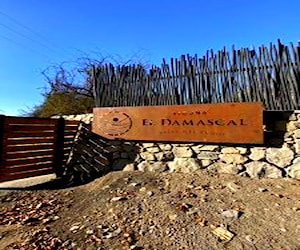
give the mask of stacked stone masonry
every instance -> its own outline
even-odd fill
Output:
[[[116,141],[108,141],[107,147],[112,151],[111,163],[111,170],[124,170],[155,171],[161,172],[166,171],[175,172],[179,171],[187,173],[197,171],[205,171],[213,173],[217,173],[236,174],[253,178],[277,178],[290,177],[300,180],[300,111],[295,111],[291,112],[281,112],[279,118],[275,117],[269,124],[264,124],[265,133],[269,135],[265,139],[265,144],[261,146],[240,145],[236,146],[232,145],[213,145],[197,143],[163,143],[149,142],[143,143]],[[93,114],[84,114],[86,115],[69,116],[65,116],[64,119],[75,120],[81,120],[86,123],[91,123],[93,118]],[[276,112],[267,115],[270,116],[277,116]]]

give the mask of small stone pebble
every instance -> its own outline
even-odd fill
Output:
[[[124,197],[120,196],[121,197],[114,197],[109,201],[113,202],[122,200],[126,200],[128,198]]]
[[[58,220],[59,219],[61,218],[59,216],[55,216],[51,219],[54,221]]]
[[[229,184],[228,182],[226,186],[230,189],[230,190],[234,192],[238,191],[241,187],[235,183],[233,182],[229,182]]]
[[[258,188],[258,191],[261,192],[266,192],[269,191],[265,188]]]
[[[94,231],[89,229],[89,230],[86,231],[86,234],[89,235],[93,234],[94,232]]]
[[[142,187],[138,190],[141,192],[145,192],[146,191],[146,187]]]
[[[147,196],[151,197],[151,195],[152,197],[154,193],[152,191],[148,191],[147,194]]]
[[[224,211],[220,214],[223,216],[227,218],[233,218],[238,219],[240,215],[240,212],[235,210],[228,210]]]
[[[169,214],[168,216],[171,221],[172,221],[176,220],[177,216],[176,214]]]
[[[134,187],[140,185],[139,183],[131,183],[127,186],[133,186]]]
[[[248,235],[246,235],[245,238],[247,241],[252,242],[253,242],[252,236]]]
[[[75,231],[79,229],[80,227],[76,225],[74,227],[73,225],[70,229],[70,231]]]

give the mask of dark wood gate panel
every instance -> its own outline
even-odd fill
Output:
[[[71,149],[72,143],[77,130],[78,121],[64,121],[64,119],[48,119],[34,118],[12,117],[0,116],[0,181],[5,181],[53,173],[60,175],[62,174],[62,167]]]

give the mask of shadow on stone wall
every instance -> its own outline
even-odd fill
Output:
[[[288,126],[290,121],[297,120],[297,118],[294,113],[293,111],[265,111],[263,114],[263,122],[265,131],[264,134],[264,147],[274,147],[281,148],[284,143],[288,141],[288,136],[289,138],[292,134]]]
[[[79,127],[71,153],[65,167],[62,179],[66,186],[71,186],[84,184],[89,182],[106,174],[111,171],[121,170],[135,161],[138,156],[139,149],[135,142],[124,142],[116,140],[109,140],[91,132],[90,126],[82,122]]]

